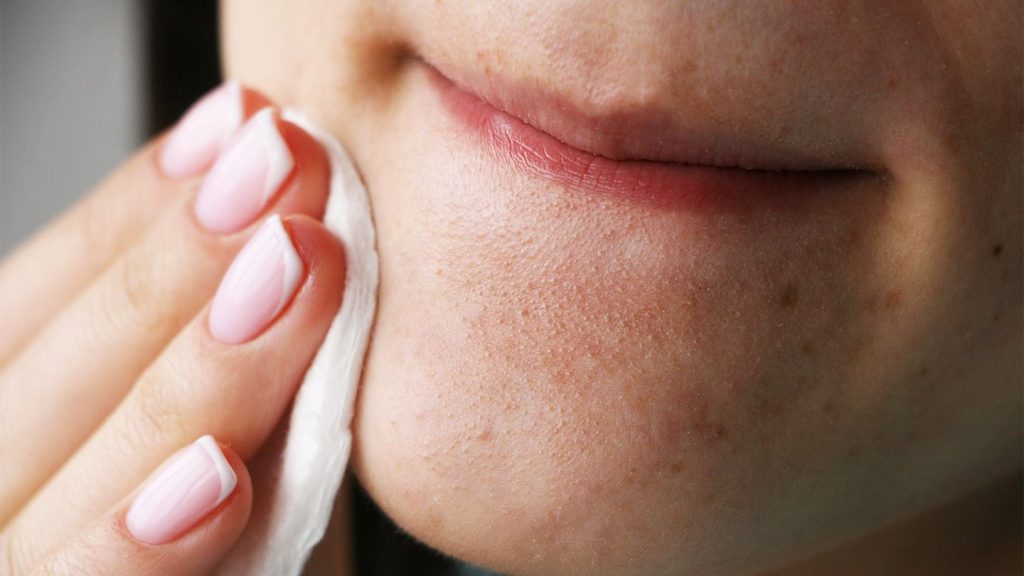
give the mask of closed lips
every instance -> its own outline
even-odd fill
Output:
[[[665,208],[701,211],[745,211],[753,209],[792,209],[827,189],[874,174],[851,163],[831,163],[806,154],[789,154],[748,143],[734,146],[723,145],[730,137],[683,138],[664,122],[656,120],[663,114],[644,110],[595,118],[574,113],[572,106],[540,94],[493,83],[486,84],[477,91],[458,85],[432,65],[425,66],[429,80],[449,115],[497,159],[520,170],[570,189],[645,202]]]

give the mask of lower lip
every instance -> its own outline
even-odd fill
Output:
[[[864,176],[867,172],[856,170],[787,171],[753,170],[638,160],[616,160],[586,152],[570,146],[483,101],[473,94],[459,88],[432,67],[426,66],[431,82],[449,113],[484,144],[485,149],[501,162],[572,191],[577,191],[648,204],[665,209],[690,211],[737,212],[805,209],[824,193]]]

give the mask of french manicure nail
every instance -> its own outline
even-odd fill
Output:
[[[216,162],[203,183],[197,198],[195,208],[197,218],[204,227],[213,232],[230,233],[238,231],[252,223],[271,200],[294,167],[294,159],[278,128],[273,109],[265,108],[250,119]]]
[[[290,300],[303,275],[304,266],[279,216],[273,215],[259,230],[240,252],[227,271],[214,297],[209,316],[209,328],[214,337],[225,343],[238,344],[249,340],[261,332],[271,323]]]
[[[126,526],[134,538],[145,543],[157,545],[173,541],[189,530],[221,503],[236,487],[237,477],[217,444],[208,434],[177,453],[148,480],[131,505],[125,520]]]
[[[213,164],[222,148],[241,125],[243,117],[242,88],[237,82],[228,82],[206,95],[188,110],[169,135],[159,154],[159,164],[164,173],[173,178],[185,178],[197,175],[207,169]]]

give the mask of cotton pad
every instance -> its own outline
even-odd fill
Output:
[[[346,285],[342,304],[296,395],[287,428],[281,427],[260,456],[266,469],[253,470],[254,481],[260,482],[253,505],[254,515],[241,539],[219,568],[218,573],[257,576],[286,576],[300,573],[312,549],[323,536],[348,462],[351,445],[351,423],[355,398],[376,308],[378,277],[378,264],[373,224],[368,197],[351,160],[337,140],[298,111],[286,109],[283,118],[300,126],[320,142],[329,157],[331,170],[330,189],[324,217],[324,224],[343,241],[347,260]]]

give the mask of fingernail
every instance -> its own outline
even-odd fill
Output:
[[[229,81],[202,98],[188,110],[169,135],[159,154],[159,163],[164,173],[173,178],[184,178],[197,175],[210,167],[216,159],[221,149],[241,125],[243,117],[242,89],[238,83]]]
[[[211,231],[219,233],[233,233],[253,223],[294,168],[294,159],[279,131],[272,108],[266,108],[249,120],[214,165],[204,182],[197,197],[195,208],[197,218],[204,227]]]
[[[212,436],[206,435],[177,453],[148,480],[133,502],[126,516],[125,524],[132,536],[140,541],[155,545],[171,542],[189,530],[231,494],[237,483],[237,477]]]
[[[209,317],[209,328],[214,337],[225,343],[238,344],[249,340],[261,332],[271,323],[290,300],[298,286],[304,271],[303,264],[279,216],[273,215],[260,229],[241,251],[228,269],[213,300]]]

